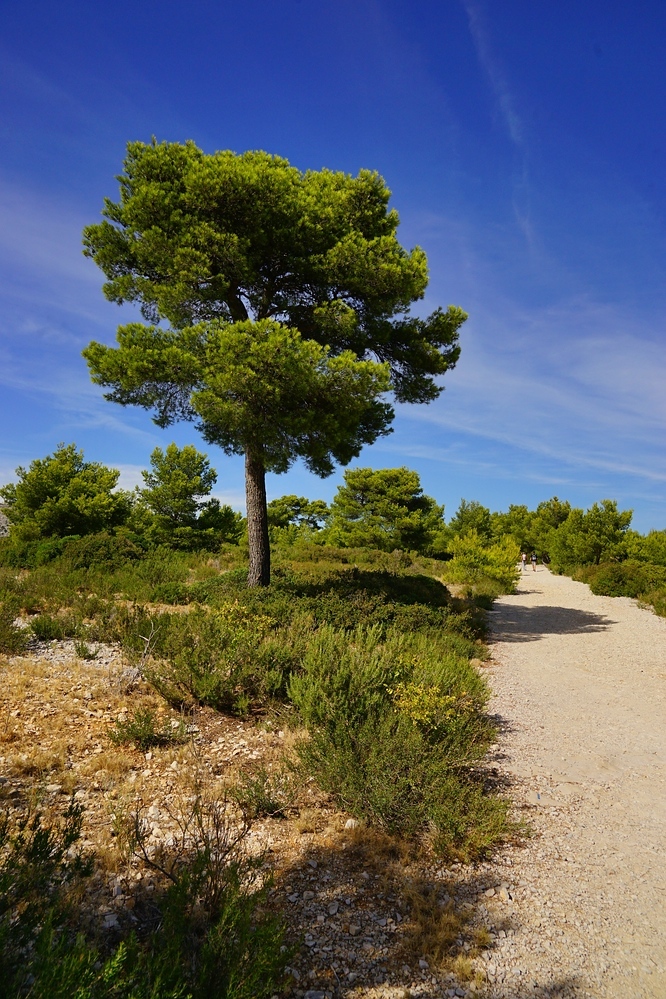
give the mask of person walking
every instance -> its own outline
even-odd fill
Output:
[[[534,550],[531,555],[531,560],[533,571],[536,572],[537,558],[536,552]]]
[[[521,555],[522,572],[526,571],[527,559],[526,553],[523,551]]]

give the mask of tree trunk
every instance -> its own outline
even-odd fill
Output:
[[[270,582],[270,553],[265,483],[265,470],[261,455],[247,451],[245,457],[245,471],[246,499],[249,551],[249,563],[248,586],[267,586]]]

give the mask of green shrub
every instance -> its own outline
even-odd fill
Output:
[[[492,596],[502,593],[513,592],[519,573],[517,566],[520,550],[513,538],[506,536],[491,545],[473,529],[469,533],[455,537],[449,546],[454,558],[442,568],[446,579],[455,583],[475,585],[491,583]]]
[[[0,653],[11,654],[17,654],[25,650],[28,642],[29,634],[25,629],[19,627],[14,623],[20,611],[20,601],[13,593],[0,593]]]
[[[145,676],[169,702],[177,705],[192,699],[221,711],[244,715],[253,706],[265,707],[271,700],[284,700],[289,675],[298,666],[300,635],[299,628],[276,630],[272,619],[264,615],[252,614],[237,604],[231,604],[212,612],[197,610],[189,614],[158,615],[151,619],[150,627],[154,629],[150,643],[151,664]],[[124,644],[128,651],[141,654],[145,648],[144,635],[148,634],[145,621],[124,638]]]
[[[244,816],[248,819],[253,819],[261,817],[283,817],[285,808],[291,796],[289,775],[283,772],[270,772],[262,766],[251,772],[241,774],[239,782],[231,791],[232,796],[239,806]]]
[[[198,798],[183,825],[183,836],[172,854],[163,851],[156,866],[162,879],[150,902],[158,917],[155,928],[139,938],[127,932],[119,945],[102,950],[80,930],[85,921],[74,903],[92,869],[92,860],[84,861],[77,849],[83,812],[72,804],[60,822],[46,822],[41,814],[30,814],[14,820],[6,811],[0,818],[0,969],[3,997],[15,999],[30,995],[31,999],[180,999],[266,999],[280,989],[289,953],[283,944],[283,930],[277,920],[258,913],[271,885],[267,880],[259,887],[258,868],[238,853],[239,833],[228,825],[223,805],[202,803]],[[141,849],[144,831],[138,822],[137,848]]]
[[[74,647],[76,655],[81,659],[88,661],[92,661],[98,657],[98,650],[94,650],[84,641],[78,640],[74,642]]]
[[[182,720],[176,725],[172,725],[166,720],[162,726],[158,726],[154,710],[138,708],[130,719],[116,721],[109,733],[110,740],[118,745],[127,744],[132,744],[142,752],[153,747],[181,743],[187,739],[187,729]]]
[[[31,569],[46,565],[60,557],[72,541],[78,540],[78,535],[32,540],[25,540],[17,536],[11,536],[6,539],[2,539],[0,546],[0,565],[16,568],[27,568]]]
[[[576,574],[576,578],[588,583],[593,593],[608,596],[626,596],[636,598],[666,583],[666,568],[632,560],[581,567]]]
[[[124,534],[115,535],[103,532],[76,539],[70,540],[64,549],[62,555],[63,566],[68,570],[88,569],[102,566],[107,572],[138,561],[145,557],[145,547],[138,538]]]
[[[151,602],[178,605],[189,604],[191,596],[190,589],[180,582],[168,582],[162,583],[155,587],[150,596]]]
[[[432,633],[407,636],[394,629],[384,635],[378,626],[347,633],[323,626],[313,637],[303,657],[302,671],[292,675],[288,692],[309,733],[296,747],[303,769],[348,812],[392,833],[411,836],[433,827],[438,831],[440,849],[472,856],[482,854],[503,827],[504,803],[484,797],[469,770],[483,755],[494,732],[483,711],[488,693],[483,680],[467,661],[451,651],[446,635],[441,643]],[[472,833],[473,812],[497,814],[497,834],[476,842]],[[451,815],[456,815],[460,798],[458,832],[453,836]]]
[[[28,813],[15,820],[7,810],[0,814],[0,976],[8,995],[17,994],[29,970],[24,967],[29,946],[41,927],[47,927],[54,918],[64,918],[64,900],[67,887],[88,875],[91,869],[74,847],[81,833],[82,809],[72,802],[60,822],[47,824],[40,813]]]
[[[662,587],[662,588],[651,591],[642,595],[642,600],[653,608],[654,612],[661,616],[666,617],[666,587]]]
[[[35,637],[42,641],[60,640],[69,637],[76,636],[80,631],[80,623],[74,616],[53,616],[49,614],[39,614],[30,621],[30,627]]]

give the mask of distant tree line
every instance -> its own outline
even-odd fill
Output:
[[[517,559],[521,549],[549,562],[555,571],[572,573],[579,567],[628,563],[666,567],[666,531],[652,531],[644,536],[631,529],[632,510],[620,510],[615,501],[606,499],[583,511],[554,496],[531,510],[525,505],[511,505],[506,512],[492,512],[480,503],[463,499],[448,523],[444,519],[444,507],[423,492],[418,473],[403,467],[385,469],[349,468],[331,504],[290,494],[267,503],[270,539],[273,544],[290,544],[303,540],[340,547],[411,551],[436,558],[465,560],[470,565]],[[105,532],[131,537],[147,548],[162,545],[181,550],[218,550],[222,544],[238,544],[248,538],[244,516],[210,495],[218,477],[207,456],[190,444],[180,448],[174,442],[163,449],[156,447],[150,456],[150,468],[142,472],[144,486],[131,491],[118,488],[119,471],[87,460],[75,444],[60,444],[54,453],[16,470],[18,481],[0,488],[11,530],[1,544],[18,555],[41,549],[43,560],[51,549],[57,555],[57,540]]]

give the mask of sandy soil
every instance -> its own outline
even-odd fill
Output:
[[[558,996],[666,999],[666,622],[628,598],[595,597],[586,585],[555,575],[542,566],[523,573],[517,594],[499,599],[490,615],[494,636],[489,677],[494,693],[491,708],[500,719],[503,734],[496,752],[497,767],[509,780],[509,792],[535,833],[529,842],[499,858],[498,879],[504,873],[513,885],[503,906],[513,929],[489,957],[491,996]]]

